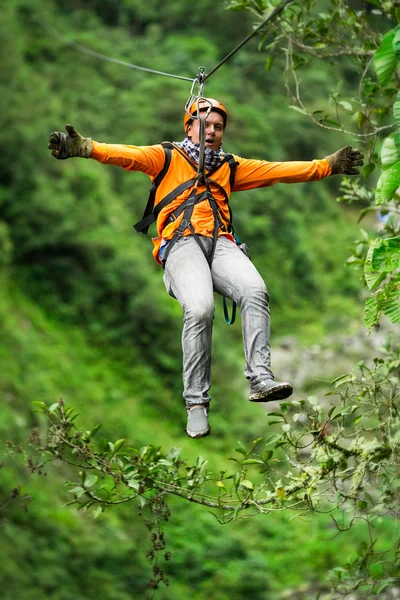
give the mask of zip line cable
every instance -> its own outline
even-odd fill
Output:
[[[294,0],[286,0],[282,4],[275,9],[264,21],[235,48],[213,69],[209,73],[204,76],[204,82],[213,74],[230,58],[261,30],[263,27],[285,8],[285,7]]]
[[[115,64],[133,69],[155,74],[192,82],[193,79],[147,68],[109,57],[68,39],[64,38],[57,30],[42,20],[39,21],[43,28],[65,44],[69,45],[81,52],[99,59]]]
[[[64,37],[52,26],[47,23],[43,20],[38,18],[38,21],[45,30],[65,44],[70,46],[81,52],[99,59],[115,64],[136,70],[169,77],[194,83],[198,82],[203,84],[212,75],[228,60],[251,39],[269,22],[285,8],[285,7],[294,0],[285,0],[282,4],[275,9],[261,24],[238,45],[219,63],[207,74],[199,71],[195,79],[172,74],[140,66],[113,58],[103,54],[99,53],[73,41],[69,40]]]

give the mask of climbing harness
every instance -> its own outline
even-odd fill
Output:
[[[232,154],[227,154],[217,167],[205,174],[204,169],[200,172],[200,164],[197,168],[197,174],[174,189],[158,203],[154,205],[157,188],[167,174],[171,161],[172,151],[178,152],[195,171],[196,166],[178,146],[169,142],[162,142],[165,154],[164,168],[154,180],[151,187],[149,196],[142,220],[134,225],[136,231],[146,234],[150,225],[156,221],[160,212],[176,198],[185,191],[192,188],[189,195],[174,211],[167,219],[165,225],[172,223],[183,213],[182,219],[172,238],[167,245],[162,261],[164,265],[174,245],[183,235],[188,228],[205,255],[211,266],[219,229],[231,233],[233,232],[231,211],[228,205],[230,217],[228,222],[224,222],[219,212],[217,203],[212,193],[213,186],[223,193],[224,199],[228,203],[228,197],[223,187],[213,179],[212,175],[227,163],[230,169],[230,187],[233,187],[237,163]],[[208,256],[199,236],[195,232],[191,220],[195,205],[204,201],[208,201],[211,207],[214,219],[213,244],[210,256]],[[205,186],[205,190],[201,192],[197,191],[199,185]]]

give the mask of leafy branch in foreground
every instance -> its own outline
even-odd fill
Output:
[[[169,518],[168,497],[174,497],[209,508],[222,525],[236,519],[285,510],[303,517],[316,512],[329,515],[338,532],[350,529],[357,520],[364,520],[371,529],[371,539],[362,551],[362,569],[357,558],[357,564],[331,573],[337,595],[355,584],[350,569],[356,569],[359,574],[359,589],[373,594],[384,581],[386,587],[395,581],[395,561],[393,554],[400,542],[396,526],[400,513],[399,477],[400,453],[399,385],[400,354],[388,345],[383,350],[387,357],[375,359],[372,367],[360,362],[353,371],[333,381],[333,390],[322,400],[312,397],[295,402],[281,403],[281,412],[267,413],[268,424],[274,432],[266,439],[256,439],[248,448],[239,443],[231,460],[234,468],[215,473],[209,470],[206,461],[200,457],[192,464],[180,457],[180,449],[172,448],[166,453],[159,447],[150,445],[137,449],[123,440],[111,441],[98,438],[99,426],[87,431],[80,430],[76,425],[77,412],[71,407],[67,408],[62,400],[48,408],[44,403],[35,403],[48,421],[48,429],[44,439],[35,433],[35,448],[44,460],[69,464],[77,476],[65,484],[72,496],[71,504],[85,511],[90,509],[96,518],[104,510],[129,502],[134,503],[150,530],[153,546],[147,557],[153,562],[153,588],[166,579],[157,559],[166,548],[161,524]],[[392,548],[375,550],[374,524],[383,514],[393,521],[394,543]],[[328,403],[335,396],[336,402]]]

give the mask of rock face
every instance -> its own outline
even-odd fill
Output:
[[[317,598],[321,600],[332,600],[332,594],[328,590],[326,586],[316,584],[315,586],[302,586],[296,589],[287,590],[281,595],[280,600],[309,600]],[[379,600],[400,600],[400,588],[393,588],[385,593],[379,595]],[[346,600],[361,600],[361,596],[349,593],[345,595]],[[338,600],[339,596],[337,596]]]
[[[350,371],[357,362],[363,361],[367,364],[377,357],[382,357],[384,353],[384,347],[389,341],[392,347],[398,346],[400,342],[400,328],[385,320],[378,330],[368,335],[365,329],[360,328],[357,332],[343,336],[334,334],[325,338],[318,344],[308,347],[302,347],[294,337],[282,338],[277,346],[272,347],[272,366],[277,380],[286,380],[292,383],[296,397],[326,391],[333,379]]]

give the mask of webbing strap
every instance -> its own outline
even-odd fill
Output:
[[[148,201],[141,221],[134,225],[136,231],[141,232],[147,235],[148,229],[151,224],[156,219],[151,219],[154,209],[154,204],[156,192],[157,188],[166,174],[170,166],[172,153],[170,147],[164,144],[165,159],[163,167],[160,172],[153,181],[150,190]]]
[[[145,217],[139,222],[134,225],[135,230],[139,232],[147,233],[148,228],[152,223],[156,221],[158,215],[161,211],[164,208],[171,202],[179,195],[191,187],[196,183],[196,178],[195,178],[181,184],[167,195],[164,199],[153,208],[150,214]],[[154,205],[154,199],[153,202]]]
[[[232,310],[231,317],[229,317],[228,309],[225,295],[223,298],[223,306],[224,316],[225,320],[228,325],[232,325],[235,321],[236,317],[236,309],[237,305],[233,300],[232,303]]]
[[[204,199],[204,194],[195,194],[195,188],[184,203],[184,209],[183,216],[181,222],[175,231],[173,237],[169,242],[165,251],[162,262],[164,267],[171,250],[174,246],[178,240],[182,237],[187,228],[189,228],[193,234],[195,232],[191,223],[191,217],[196,203]],[[196,242],[198,235],[197,237],[195,233]],[[204,253],[204,249],[202,248],[202,249]]]
[[[178,206],[171,214],[168,218],[165,223],[165,227],[166,226],[176,220],[179,216],[185,209],[189,200],[192,201],[189,195],[189,198]],[[208,195],[208,191],[205,191],[200,194],[198,194],[194,197],[195,199],[194,205],[206,199]]]

